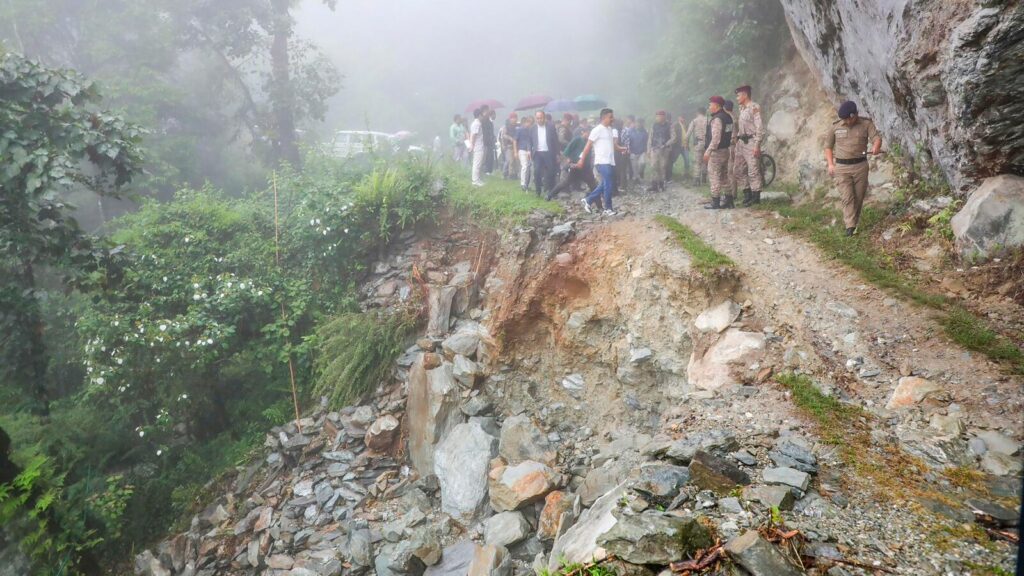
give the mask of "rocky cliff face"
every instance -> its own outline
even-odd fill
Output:
[[[1024,40],[1024,3],[1014,0],[889,0],[869,2],[858,0],[781,0],[795,41],[803,57],[819,76],[823,87],[833,100],[851,99],[857,102],[863,114],[872,117],[888,137],[913,154],[919,151],[934,160],[946,175],[954,189],[965,189],[981,179],[1003,173],[1024,174]]]

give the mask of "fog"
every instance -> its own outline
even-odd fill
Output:
[[[459,0],[341,0],[333,12],[318,0],[306,0],[296,12],[297,34],[312,41],[330,57],[344,77],[342,90],[330,100],[326,129],[414,130],[427,138],[444,133],[454,113],[463,113],[468,102],[485,98],[496,98],[507,106],[498,116],[506,115],[521,97],[541,93],[557,98],[572,98],[581,94],[596,93],[621,110],[637,109],[644,102],[638,90],[643,62],[656,43],[668,0],[521,0],[514,2]]]

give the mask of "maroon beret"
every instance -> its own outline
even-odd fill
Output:
[[[718,104],[720,106],[724,106],[725,102],[724,98],[720,96],[716,95],[709,98],[709,102]]]

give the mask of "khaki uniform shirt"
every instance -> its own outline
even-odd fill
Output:
[[[847,160],[865,157],[869,144],[882,137],[871,120],[866,118],[858,118],[858,122],[850,128],[840,121],[833,125],[829,132],[826,148],[833,150],[834,158]]]
[[[699,147],[703,140],[707,129],[707,117],[703,115],[694,118],[691,122],[687,131],[687,133],[693,137],[695,146]]]
[[[738,120],[738,136],[753,136],[746,144],[758,147],[762,145],[765,137],[765,133],[762,120],[761,109],[757,103],[749,102],[746,106],[741,105]]]

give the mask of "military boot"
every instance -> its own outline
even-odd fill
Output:
[[[761,203],[761,191],[755,191],[757,192],[752,192],[752,204],[757,204]]]
[[[742,206],[747,207],[751,205],[753,201],[753,194],[751,189],[747,188],[743,190],[743,199]]]
[[[712,197],[710,204],[703,205],[705,209],[711,209],[716,210],[721,208],[720,197]]]
[[[735,208],[734,196],[730,195],[726,195],[722,203],[721,208],[726,209],[731,209]]]

